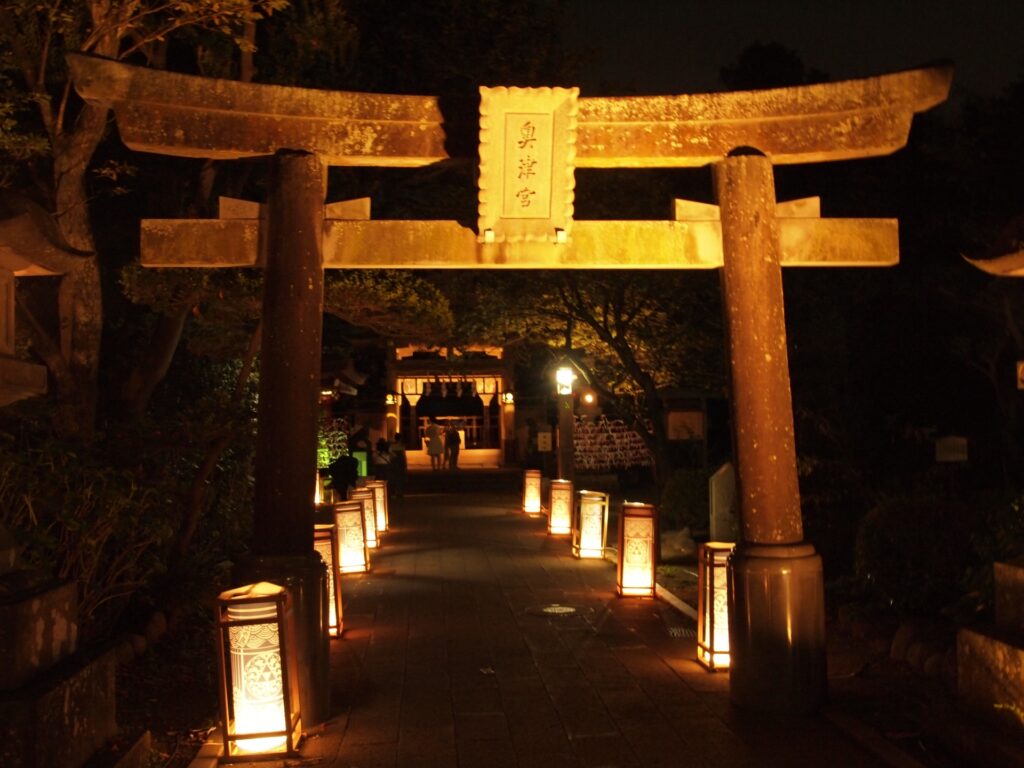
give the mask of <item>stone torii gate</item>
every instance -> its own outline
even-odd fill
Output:
[[[481,89],[480,220],[476,230],[448,221],[378,221],[332,216],[324,206],[326,165],[414,167],[447,161],[443,115],[435,98],[321,91],[207,79],[148,70],[76,55],[69,60],[76,89],[87,101],[113,107],[124,143],[142,152],[220,159],[273,155],[275,176],[265,218],[144,222],[142,238],[143,264],[170,267],[264,266],[263,352],[256,462],[256,549],[283,562],[312,552],[312,493],[323,268],[721,268],[729,338],[742,537],[733,559],[731,700],[740,707],[774,711],[813,711],[825,697],[824,604],[821,559],[803,537],[795,453],[780,266],[886,266],[899,261],[896,221],[819,219],[814,201],[777,205],[772,165],[832,161],[889,154],[905,145],[913,115],[946,100],[952,68],[937,66],[858,80],[751,92],[649,97],[579,98],[576,89]],[[712,165],[717,207],[680,202],[673,221],[572,221],[573,168],[676,168]]]

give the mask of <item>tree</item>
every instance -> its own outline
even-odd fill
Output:
[[[89,164],[108,129],[108,109],[78,101],[69,82],[63,54],[72,51],[156,64],[164,61],[168,37],[183,30],[207,30],[232,37],[240,46],[251,47],[244,34],[247,23],[284,5],[285,0],[199,0],[182,4],[155,0],[58,0],[49,3],[38,0],[6,0],[0,7],[0,41],[11,54],[2,61],[6,80],[17,87],[0,105],[5,152],[5,179],[30,184],[52,219],[52,237],[65,251],[46,266],[63,275],[59,291],[60,339],[47,338],[38,322],[34,339],[57,384],[59,426],[65,435],[91,440],[95,425],[99,356],[103,319],[100,263],[90,216]],[[31,120],[24,108],[30,101],[35,108]]]

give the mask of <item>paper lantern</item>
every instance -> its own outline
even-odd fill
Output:
[[[389,529],[389,517],[387,487],[387,481],[380,479],[367,480],[365,487],[373,491],[376,517],[376,527],[378,534],[383,534]]]
[[[549,504],[548,533],[554,535],[563,535],[571,533],[573,502],[573,484],[571,480],[557,479],[551,481],[549,492]]]
[[[376,522],[376,513],[374,505],[374,495],[373,491],[365,487],[353,489],[349,493],[349,501],[359,501],[363,506],[364,514],[364,530],[367,548],[372,550],[378,548],[379,544],[377,527]]]
[[[364,506],[361,501],[344,501],[335,503],[333,510],[334,522],[337,532],[339,552],[338,569],[342,574],[364,572],[370,569],[369,553],[366,544]]]
[[[728,560],[735,545],[731,543],[709,542],[700,546],[698,550],[698,617],[697,660],[710,671],[729,668],[730,658],[728,602]]]
[[[340,577],[337,527],[333,524],[314,524],[314,549],[321,557],[327,569],[327,577],[329,612],[328,633],[332,636],[340,636],[343,630],[342,613],[342,597]]]
[[[291,609],[287,591],[279,585],[259,582],[223,592],[218,597],[218,629],[221,714],[221,726],[224,737],[224,752],[219,761],[226,763],[295,757],[302,730],[295,661]]]
[[[603,558],[606,543],[609,501],[608,494],[593,491],[581,490],[578,495],[578,504],[574,510],[572,533],[572,552],[578,558]]]
[[[619,594],[623,596],[636,596],[653,597],[655,590],[655,572],[658,548],[657,521],[655,507],[650,504],[628,501],[623,503],[619,514],[617,584]]]
[[[523,499],[523,512],[530,515],[539,515],[541,512],[541,474],[540,470],[532,469],[524,470]]]

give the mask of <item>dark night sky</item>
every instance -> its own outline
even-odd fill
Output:
[[[1024,0],[820,0],[816,2],[753,0],[569,0],[575,22],[568,35],[573,43],[596,49],[597,59],[581,80],[582,94],[679,93],[722,90],[718,75],[721,66],[733,62],[741,50],[752,42],[777,42],[797,52],[807,66],[826,72],[835,81],[916,67],[938,59],[953,59],[956,69],[953,91],[996,95],[1012,81],[1024,75]]]

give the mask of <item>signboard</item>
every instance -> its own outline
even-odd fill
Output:
[[[958,436],[945,436],[947,437],[938,438],[935,443],[935,460],[939,463],[962,463],[968,461],[968,441],[966,437]]]
[[[481,87],[480,128],[480,163],[478,241],[483,243],[533,241],[568,243],[572,224],[574,193],[574,163],[578,88],[491,88]]]
[[[537,448],[538,452],[548,452],[552,451],[552,435],[551,431],[538,431],[537,436]]]

